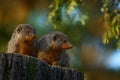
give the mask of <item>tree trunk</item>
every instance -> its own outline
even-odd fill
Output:
[[[60,67],[54,67],[47,65],[48,64],[44,62],[33,57],[26,56],[19,54],[12,53],[10,54],[0,53],[0,80],[84,80],[84,78],[83,73],[80,72],[76,70],[72,70],[68,68],[62,67],[64,68]]]

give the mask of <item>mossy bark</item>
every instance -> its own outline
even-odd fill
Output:
[[[33,57],[21,55],[22,54],[12,53],[8,53],[10,54],[4,53],[0,53],[0,80],[84,80],[84,78],[83,73],[80,72],[76,70],[72,70],[72,69],[65,67],[67,68],[63,67],[65,68],[59,67],[53,67],[48,65],[43,61],[37,59]]]

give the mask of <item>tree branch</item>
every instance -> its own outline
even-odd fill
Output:
[[[8,54],[4,53],[0,53],[0,80],[84,80],[84,78],[83,73],[79,72],[80,71],[70,69],[66,67],[67,68],[63,67],[65,68],[59,67],[54,67],[47,65],[48,64],[44,62],[44,61],[36,59],[36,58],[28,56],[20,55],[22,54],[12,53],[14,54],[10,53]]]

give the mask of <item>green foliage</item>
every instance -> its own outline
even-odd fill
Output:
[[[118,6],[118,0],[112,0],[112,2],[111,2],[108,0],[103,0],[103,7],[101,9],[105,16],[105,14],[108,14],[108,18],[107,21],[108,19],[109,28],[107,32],[103,35],[103,42],[104,44],[108,44],[111,39],[116,38],[114,39],[119,39],[120,37],[120,9],[116,6]]]
[[[54,28],[56,28],[57,25],[64,24],[65,23],[66,25],[66,23],[71,24],[71,20],[72,22],[75,18],[76,14],[74,14],[73,13],[72,18],[70,14],[73,12],[75,11],[73,10],[76,10],[80,16],[77,17],[79,18],[77,22],[79,22],[83,25],[85,25],[85,23],[88,18],[88,16],[87,15],[82,13],[80,10],[79,4],[80,5],[82,1],[83,0],[52,0],[51,4],[49,6],[49,12],[48,16],[47,25],[50,23],[52,23]],[[63,13],[64,14],[66,15],[64,16],[62,14],[62,9],[64,6],[65,8],[65,13]],[[63,17],[66,17],[67,19],[67,21],[65,22],[63,22],[62,16]]]
[[[49,12],[47,24],[52,23],[52,24],[54,28],[58,27],[58,25],[62,25],[67,23],[68,24],[73,24],[74,20],[76,16],[77,15],[81,15],[76,17],[80,18],[75,22],[77,22],[81,24],[83,26],[87,25],[85,24],[90,22],[87,22],[89,18],[91,14],[92,15],[95,16],[94,13],[95,10],[94,9],[92,13],[92,8],[96,9],[97,12],[97,9],[102,10],[99,12],[98,13],[102,12],[103,13],[102,15],[104,16],[104,20],[107,22],[108,26],[107,28],[108,28],[106,32],[102,34],[102,40],[104,44],[109,44],[110,40],[112,40],[114,37],[116,40],[119,39],[120,35],[120,8],[119,10],[118,5],[119,1],[117,0],[103,0],[99,1],[93,0],[93,3],[88,3],[91,1],[83,0],[52,0],[52,1],[49,7]],[[65,16],[62,15],[62,7],[65,7]],[[78,12],[78,13],[71,16],[71,13],[75,11],[73,10],[77,10]],[[63,21],[62,16],[65,17],[67,17],[67,19],[64,23],[64,19]],[[101,3],[103,4],[99,6],[98,4],[99,4]],[[89,8],[90,6],[91,8],[91,9]],[[87,8],[85,7],[88,6]]]
[[[14,1],[1,1],[0,12],[0,42],[1,46],[5,46],[10,38],[14,28],[18,25],[18,24],[27,22],[27,23],[31,24],[35,24],[38,36],[42,36],[43,34],[54,30],[58,30],[62,31],[66,33],[71,36],[70,37],[71,41],[75,42],[76,44],[79,40],[80,42],[80,36],[84,36],[87,32],[91,32],[87,30],[90,28],[93,34],[98,34],[95,32],[99,32],[97,33],[103,32],[98,29],[101,29],[103,25],[99,28],[99,24],[100,25],[106,21],[108,25],[105,33],[102,33],[102,40],[104,44],[108,44],[112,41],[110,40],[116,39],[116,41],[119,41],[120,35],[120,9],[118,8],[118,4],[120,1],[120,0],[78,0],[50,0],[50,4],[48,7],[49,11],[46,24],[51,25],[51,23],[53,27],[45,27],[42,25],[37,23],[36,18],[36,17],[39,17],[34,15],[38,14],[41,14],[38,4],[39,5],[43,3],[44,3],[44,1],[41,3],[41,1],[36,2],[36,0],[34,1],[27,2],[26,0],[24,1],[25,0],[19,1],[21,0],[16,0]],[[104,17],[104,21],[103,21],[100,23],[96,21],[100,19],[95,19],[93,18],[97,16],[97,18],[105,16]],[[1,51],[5,51],[5,49],[1,47]],[[75,35],[79,36],[78,38],[74,38]],[[115,45],[116,43],[118,44],[120,42],[116,42]],[[30,19],[31,15],[33,17]],[[93,23],[89,23],[92,21],[93,21]],[[13,13],[16,13],[14,16]],[[95,26],[96,27],[91,27],[91,26]],[[44,15],[44,11],[42,11],[43,13]],[[46,2],[47,4],[49,3],[47,2]],[[33,13],[32,14],[32,15],[29,14]],[[84,29],[84,30],[81,29],[85,28]],[[93,25],[88,25],[91,24]],[[36,10],[36,14],[35,12]],[[7,4],[8,3],[10,4]],[[83,27],[84,26],[86,27]],[[81,28],[82,27],[84,28]],[[78,33],[80,34],[77,34]]]

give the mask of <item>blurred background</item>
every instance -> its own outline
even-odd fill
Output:
[[[85,80],[119,80],[120,78],[120,0],[0,0],[0,52],[6,52],[7,48],[8,41],[10,40],[12,33],[18,24],[25,23],[31,24],[35,29],[36,30],[37,38],[39,38],[43,35],[49,32],[54,31],[61,31],[68,35],[69,40],[73,46],[73,48],[67,51],[70,56],[70,60],[71,68],[74,68],[79,70],[84,73],[85,77]]]

